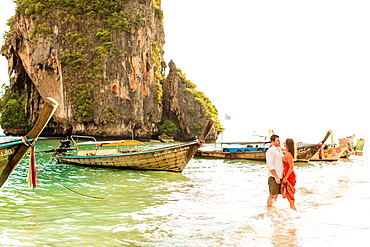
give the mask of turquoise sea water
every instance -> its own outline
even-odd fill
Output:
[[[193,159],[182,173],[176,173],[156,171],[136,171],[101,168],[91,168],[71,165],[55,164],[50,153],[37,153],[36,158],[38,165],[38,187],[34,189],[28,187],[26,180],[28,165],[27,155],[0,191],[0,246],[179,246],[344,246],[353,244],[356,239],[356,246],[367,246],[367,235],[370,231],[370,215],[367,211],[370,207],[370,162],[365,149],[364,157],[352,157],[335,162],[296,163],[297,183],[296,203],[298,212],[290,210],[287,201],[280,198],[275,208],[267,210],[267,174],[264,162]],[[37,144],[37,150],[56,148],[59,143],[57,139],[40,139]],[[80,195],[67,189],[48,176],[42,169],[64,185],[73,190],[86,195],[105,198],[96,199]],[[154,146],[159,144],[148,144]]]

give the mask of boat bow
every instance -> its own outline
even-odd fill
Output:
[[[10,175],[14,170],[24,156],[37,139],[43,130],[46,126],[59,105],[59,104],[55,99],[48,97],[45,101],[43,108],[39,115],[38,119],[31,130],[27,135],[23,137],[21,141],[18,140],[13,142],[5,143],[0,146],[0,150],[8,153],[7,160],[2,160],[2,167],[0,175],[0,188],[5,183]]]

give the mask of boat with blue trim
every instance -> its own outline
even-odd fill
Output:
[[[222,159],[242,159],[262,161],[266,160],[266,152],[270,145],[270,142],[265,141],[263,142],[220,142],[220,147],[214,147],[213,150],[200,149],[196,152],[195,157],[199,158]]]
[[[78,142],[78,138],[87,138],[87,136],[72,136],[68,139],[61,142],[61,146],[55,151],[55,156],[58,163],[100,167],[106,167],[137,170],[159,170],[177,172],[182,172],[190,160],[208,136],[216,120],[210,119],[199,138],[192,142],[168,146],[146,150],[137,150],[135,149],[123,151],[119,149],[119,146],[133,146],[144,144],[135,140],[105,141],[101,142],[92,137],[92,141],[84,142]],[[71,150],[70,144],[73,142],[75,149],[74,154],[67,154],[67,150]],[[86,150],[83,146],[92,145],[96,148]],[[108,149],[103,147],[109,147]]]
[[[219,147],[215,146],[212,150],[200,149],[196,152],[195,157],[199,158],[222,159],[240,159],[260,161],[266,161],[266,153],[271,144],[269,141],[266,141],[267,137],[264,137],[265,141],[253,142],[220,142],[221,146]],[[320,148],[320,144],[306,144],[300,143],[297,145],[296,156],[295,161],[300,162],[308,162]],[[324,143],[331,134],[331,131],[329,130],[325,137],[320,143]]]

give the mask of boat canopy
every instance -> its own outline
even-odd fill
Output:
[[[271,142],[220,142],[220,144],[231,144],[229,145],[234,144],[244,145],[253,144],[267,144]]]
[[[143,143],[136,140],[113,140],[101,141],[97,141],[95,137],[91,136],[71,135],[70,138],[73,142],[76,147],[77,147],[80,145],[94,145],[98,147],[120,146],[127,146],[140,145],[144,145]],[[94,141],[86,141],[78,142],[78,139],[91,139]]]
[[[116,141],[95,141],[81,142],[77,144],[80,145],[95,145],[99,147],[117,146],[127,146],[140,145],[144,145],[143,143],[136,140],[118,140]]]

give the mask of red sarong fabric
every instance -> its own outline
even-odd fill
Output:
[[[294,170],[293,170],[289,176],[288,179],[287,183],[282,183],[281,186],[281,193],[284,199],[285,198],[289,197],[288,198],[294,201],[295,187],[294,187],[296,183],[296,176]],[[289,170],[289,163],[284,163],[284,174],[283,172],[284,178]]]

